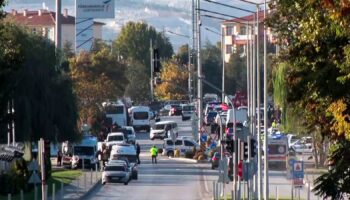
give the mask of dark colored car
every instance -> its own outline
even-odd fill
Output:
[[[170,111],[170,116],[181,116],[182,114],[182,107],[179,105],[172,105]]]
[[[204,123],[207,125],[209,125],[214,122],[217,114],[217,112],[208,112],[209,113],[205,116],[204,120]]]

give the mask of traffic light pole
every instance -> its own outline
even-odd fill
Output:
[[[198,76],[198,115],[199,119],[198,122],[198,126],[199,130],[201,130],[201,129],[203,125],[203,99],[202,74],[201,55],[201,28],[200,9],[200,0],[197,0],[197,13],[196,11],[197,17],[197,25],[196,23],[197,29],[197,56]],[[199,141],[199,145],[201,145],[201,138],[200,133],[201,131],[199,131],[198,135]]]

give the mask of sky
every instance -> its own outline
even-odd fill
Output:
[[[173,44],[175,51],[180,46],[189,42],[190,40],[185,37],[172,34],[166,31],[174,32],[183,35],[192,36],[191,11],[192,0],[115,0],[115,19],[95,19],[95,21],[103,22],[106,24],[103,29],[103,40],[112,40],[116,38],[121,29],[121,27],[129,21],[142,21],[155,27],[159,31],[165,31],[165,34],[170,38],[170,42]],[[16,9],[22,12],[24,9],[33,10],[37,10],[45,7],[52,11],[55,11],[55,0],[9,0],[8,4],[5,8],[6,11],[11,11],[11,9]],[[209,41],[214,44],[220,40],[220,35],[205,30],[205,26],[216,32],[220,32],[220,26],[221,20],[202,17],[202,43]],[[201,8],[230,15],[241,17],[250,14],[245,12],[211,3],[201,0]],[[214,1],[255,11],[256,7],[238,0],[212,0]],[[69,15],[75,16],[74,0],[61,0],[62,4],[62,10],[67,8]],[[250,0],[261,4],[262,0]]]

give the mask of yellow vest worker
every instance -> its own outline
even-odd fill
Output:
[[[154,145],[150,150],[150,151],[152,158],[152,164],[155,163],[157,163],[157,158],[158,150],[156,146]]]

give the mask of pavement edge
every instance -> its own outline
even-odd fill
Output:
[[[78,198],[81,200],[85,199],[85,198],[91,194],[93,190],[95,190],[100,184],[101,186],[101,178],[99,178],[94,184],[94,185],[80,197]]]

